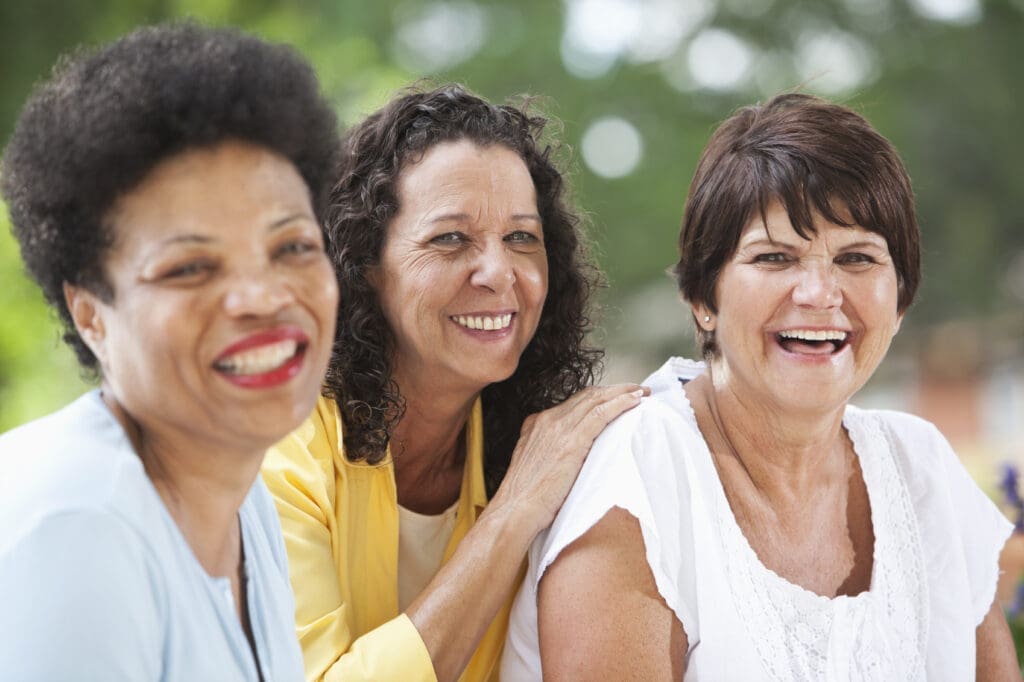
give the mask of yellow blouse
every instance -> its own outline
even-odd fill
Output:
[[[398,504],[391,453],[378,465],[347,461],[344,455],[340,413],[334,401],[321,397],[313,414],[300,427],[269,451],[261,473],[277,504],[288,555],[291,581],[296,601],[296,628],[304,656],[306,680],[400,682],[437,682],[426,647],[411,621],[398,610],[397,566],[398,562]],[[487,503],[483,472],[482,407],[478,398],[466,427],[467,452],[455,528],[444,555],[446,562]],[[483,637],[460,680],[466,682],[496,680],[512,598],[511,594]]]

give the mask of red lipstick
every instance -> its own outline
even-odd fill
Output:
[[[239,387],[259,389],[275,387],[287,382],[299,372],[303,366],[305,353],[310,338],[300,329],[292,326],[286,326],[254,333],[234,343],[220,353],[214,362],[214,370],[227,381]],[[229,358],[240,353],[290,340],[296,343],[295,352],[286,362],[266,372],[241,374],[230,370]]]

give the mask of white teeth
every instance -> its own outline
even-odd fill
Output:
[[[217,369],[236,375],[252,375],[265,373],[279,367],[294,356],[298,347],[298,342],[293,339],[289,339],[241,352],[220,360],[216,364]]]
[[[847,336],[846,332],[835,330],[788,330],[779,332],[780,337],[811,341],[844,341]]]
[[[471,316],[457,315],[452,318],[459,324],[469,329],[482,330],[501,330],[506,328],[511,324],[512,313],[495,316]]]

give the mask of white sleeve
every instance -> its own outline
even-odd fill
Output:
[[[1014,527],[1005,516],[978,486],[968,473],[949,444],[936,429],[935,440],[939,449],[957,525],[958,538],[962,545],[968,576],[972,613],[976,626],[980,624],[990,609],[994,599],[999,572],[999,556]]]
[[[116,681],[155,680],[161,678],[161,635],[155,593],[138,538],[118,518],[96,512],[71,512],[49,516],[0,553],[0,677],[13,680],[93,680]]]
[[[659,592],[689,635],[697,633],[695,615],[680,590],[681,564],[687,560],[692,561],[692,551],[682,557],[685,538],[692,533],[685,518],[688,514],[684,480],[680,483],[676,471],[679,463],[673,461],[671,443],[664,442],[664,432],[658,428],[661,419],[674,417],[660,413],[657,405],[645,401],[642,405],[618,418],[598,437],[576,482],[549,531],[537,539],[541,544],[535,556],[537,561],[533,589],[537,587],[546,569],[567,546],[583,535],[615,506],[626,510],[639,521],[646,551],[646,558]]]

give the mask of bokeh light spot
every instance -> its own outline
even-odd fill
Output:
[[[698,85],[709,89],[725,91],[738,88],[747,77],[753,60],[753,53],[748,44],[731,32],[715,28],[709,28],[700,32],[690,44],[687,54],[687,63],[694,81]]]
[[[632,123],[620,117],[606,117],[594,121],[585,132],[582,138],[581,149],[583,159],[588,168],[598,176],[610,179],[624,177],[635,170],[643,156],[643,142],[640,133]]]
[[[966,25],[975,23],[981,18],[982,8],[979,0],[911,0],[910,5],[922,16],[932,20],[955,24]]]

